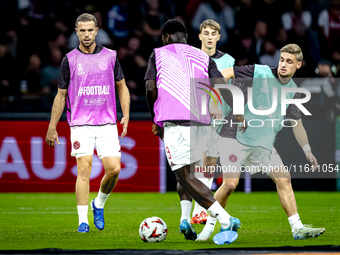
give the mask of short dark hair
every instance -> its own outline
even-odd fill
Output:
[[[177,33],[177,32],[186,34],[187,33],[186,28],[183,22],[179,20],[175,19],[170,19],[163,25],[162,30],[162,35],[170,34],[174,34]]]
[[[94,21],[95,25],[95,27],[99,26],[97,25],[97,21],[94,15],[88,13],[84,13],[77,17],[75,24],[75,27],[78,27],[78,22],[83,22]]]

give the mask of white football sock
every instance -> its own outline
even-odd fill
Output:
[[[105,203],[110,194],[111,193],[107,194],[106,194],[102,192],[99,190],[97,197],[95,199],[95,205],[96,207],[102,209],[100,208],[104,208]]]
[[[290,225],[292,229],[292,232],[298,231],[299,229],[303,227],[303,225],[300,219],[299,214],[295,214],[295,215],[288,217],[288,220]]]
[[[88,205],[77,205],[78,216],[79,220],[79,225],[84,222],[84,223],[89,224],[88,219]]]
[[[206,212],[206,209],[201,206],[195,201],[194,209],[192,215],[193,218],[197,213],[199,215],[202,211]],[[198,178],[201,182],[205,184],[210,190],[213,182],[213,178],[209,178],[203,177],[202,178]]]
[[[185,218],[190,224],[190,214],[192,206],[192,202],[188,200],[182,200],[181,202],[180,200],[181,208],[181,217],[180,222],[182,222]]]
[[[214,178],[212,178],[202,177],[204,178],[199,178],[199,180],[203,183],[204,183],[210,190],[212,185],[213,179]]]
[[[210,214],[207,219],[206,225],[205,225],[204,229],[208,229],[213,231],[215,227],[215,225],[217,221],[217,219],[212,217]]]
[[[206,212],[206,209],[201,206],[195,201],[194,209],[192,215],[193,218],[197,213],[199,216],[201,212],[204,211]]]
[[[226,228],[229,227],[230,223],[230,217],[231,217],[223,208],[219,203],[218,201],[215,201],[207,210],[212,216],[216,218],[221,225],[222,228]]]

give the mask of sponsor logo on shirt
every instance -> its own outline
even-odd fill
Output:
[[[98,98],[94,99],[84,99],[84,104],[82,105],[104,105],[106,101],[106,99],[104,98]]]
[[[80,87],[78,91],[78,96],[87,95],[109,95],[110,93],[110,86],[83,86],[85,87]]]
[[[77,66],[77,73],[78,75],[82,75],[85,74],[84,68],[82,63],[78,63]]]
[[[101,60],[103,61],[100,61],[98,65],[100,69],[104,71],[107,70],[108,66],[108,62],[105,60]]]

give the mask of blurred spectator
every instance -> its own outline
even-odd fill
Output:
[[[312,18],[311,13],[307,10],[303,10],[302,1],[303,0],[294,0],[292,11],[284,13],[281,18],[284,29],[287,30],[293,29],[294,26],[298,23],[303,24],[307,29],[311,26],[312,22]]]
[[[315,0],[311,2],[310,2],[308,6],[308,10],[309,10],[312,16],[312,29],[316,30],[318,26],[317,23],[318,18],[321,11],[326,10],[330,7],[330,0]]]
[[[221,48],[227,41],[230,35],[228,35],[228,30],[233,30],[235,26],[234,12],[232,8],[222,0],[207,0],[199,6],[192,20],[191,24],[193,29],[198,33],[201,23],[207,19],[211,19],[219,23],[220,27],[221,27],[220,31],[221,37],[217,44],[217,48]]]
[[[62,51],[58,48],[52,48],[51,51],[51,63],[43,68],[41,75],[41,86],[43,90],[44,94],[50,95],[49,96],[50,100],[52,100],[56,94],[57,90],[58,80],[60,70],[60,66],[62,58]]]
[[[287,43],[288,38],[287,31],[285,29],[281,28],[280,28],[276,30],[278,31],[277,32],[275,38],[275,39],[277,43],[277,47],[280,49],[286,45]]]
[[[6,36],[2,35],[0,38],[0,95],[0,104],[3,105],[9,104],[14,99],[13,96],[21,95],[20,94],[18,77],[17,73],[21,71],[19,65],[18,67],[17,61],[8,51],[8,44],[10,39]]]
[[[331,5],[329,9],[321,12],[318,18],[318,24],[321,30],[327,39],[329,43],[329,45],[334,45],[339,42],[340,36],[340,0],[331,0]]]
[[[248,32],[253,31],[257,20],[256,13],[257,12],[254,12],[253,0],[241,0],[240,10],[236,13],[235,20],[235,34],[239,34],[241,32]]]
[[[288,8],[287,10],[287,0],[281,1],[283,0],[257,0],[255,1],[254,2],[254,11],[257,15],[257,17],[273,27],[280,27],[281,23],[280,19],[282,14],[283,13],[289,10]]]
[[[28,15],[34,19],[35,20],[43,20],[45,19],[54,17],[54,12],[52,3],[50,1],[40,0],[31,0],[31,4],[30,6]]]
[[[95,41],[97,42],[95,43],[109,48],[112,48],[112,42],[109,36],[105,30],[103,28],[102,14],[98,11],[93,13],[97,21],[98,27],[99,27]],[[79,39],[75,30],[74,30],[69,38],[68,49],[71,50],[79,46]]]
[[[313,77],[315,73],[315,69],[317,64],[322,59],[321,54],[320,47],[318,39],[318,34],[314,30],[308,29],[301,23],[297,23],[292,29],[288,31],[288,43],[294,43],[299,45],[303,51],[304,59],[302,63],[302,66],[299,71],[294,75],[297,77]]]
[[[1,0],[0,3],[0,20],[1,24],[0,31],[1,32],[12,30],[16,27],[19,15],[18,9],[18,5],[17,1],[9,0]]]
[[[268,37],[265,39],[264,46],[264,53],[259,59],[259,63],[263,65],[268,65],[274,67],[278,67],[278,65],[280,58],[280,50],[276,48],[275,42],[274,38],[270,37]]]
[[[255,26],[254,35],[253,41],[254,39],[253,45],[254,49],[253,49],[255,53],[258,57],[262,55],[264,51],[264,38],[267,36],[268,32],[268,26],[266,22],[262,20],[258,20]]]
[[[166,15],[165,15],[159,11],[159,0],[147,0],[147,10],[144,16],[143,29],[146,35],[152,37],[155,42],[156,45],[161,46],[162,43],[160,42],[161,30],[162,27],[167,20],[168,19]]]
[[[120,0],[117,4],[113,5],[107,13],[107,26],[113,36],[114,42],[117,45],[114,47],[118,47],[126,43],[127,38],[140,22],[140,15],[141,11],[140,6],[137,2],[125,0]]]
[[[144,77],[146,70],[147,66],[147,62],[140,54],[140,39],[136,37],[131,37],[127,44],[127,48],[121,46],[118,50],[118,57],[121,65],[124,72],[126,83],[130,91],[131,98],[131,102],[145,100],[145,96]]]
[[[147,0],[146,3],[144,18],[142,25],[142,34],[140,35],[141,41],[141,53],[144,59],[148,59],[150,54],[154,48],[162,46],[163,44],[161,40],[161,29],[165,22],[167,21],[168,17],[159,11],[159,0]]]
[[[236,65],[244,65],[248,64],[252,65],[256,63],[258,63],[258,58],[255,53],[254,48],[255,50],[255,41],[253,35],[250,33],[241,33],[237,38],[235,48],[236,50],[230,53],[236,60]]]
[[[41,95],[45,93],[42,89],[40,80],[41,74],[41,61],[40,57],[36,54],[32,54],[29,59],[29,62],[23,73],[23,78],[21,82],[20,89],[22,94],[33,95]]]
[[[188,15],[189,19],[189,21],[191,21],[195,14],[198,8],[201,4],[202,2],[203,4],[204,0],[189,0],[186,6],[185,10],[187,15]]]
[[[178,2],[176,4],[180,5],[180,1],[168,0],[163,0],[159,2],[159,11],[164,14],[167,18],[171,18],[172,20],[176,16],[180,14],[179,6],[176,6],[174,2]]]
[[[58,19],[54,21],[53,26],[49,31],[50,32],[47,39],[49,48],[54,48],[58,47],[60,48],[67,49],[67,41],[66,32],[68,31],[68,27],[66,26],[64,22],[59,19]]]
[[[332,63],[326,60],[321,60],[316,69],[315,68],[315,72],[318,78],[304,80],[301,84],[300,87],[308,89],[312,93],[311,99],[308,103],[307,107],[311,112],[315,119],[323,120],[327,118],[333,121],[334,115],[339,115],[340,111],[339,96],[337,93],[337,85],[332,72]]]

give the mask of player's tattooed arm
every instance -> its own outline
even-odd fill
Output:
[[[121,123],[123,126],[123,131],[121,135],[121,138],[123,138],[127,133],[128,124],[129,120],[130,102],[130,96],[129,91],[126,85],[125,80],[126,79],[121,79],[123,80],[117,81],[115,83],[117,87],[119,98],[122,109],[123,114],[123,118],[121,119]]]
[[[293,132],[296,139],[299,144],[304,151],[307,159],[312,165],[311,170],[314,171],[315,171],[318,165],[318,163],[316,159],[312,153],[309,144],[307,134],[302,122],[302,120],[301,118],[295,121],[291,121]]]
[[[52,108],[51,118],[45,140],[48,145],[52,147],[55,147],[55,140],[59,145],[58,135],[56,129],[57,124],[59,121],[65,107],[67,93],[67,89],[58,89],[58,92],[54,100],[54,102]]]

